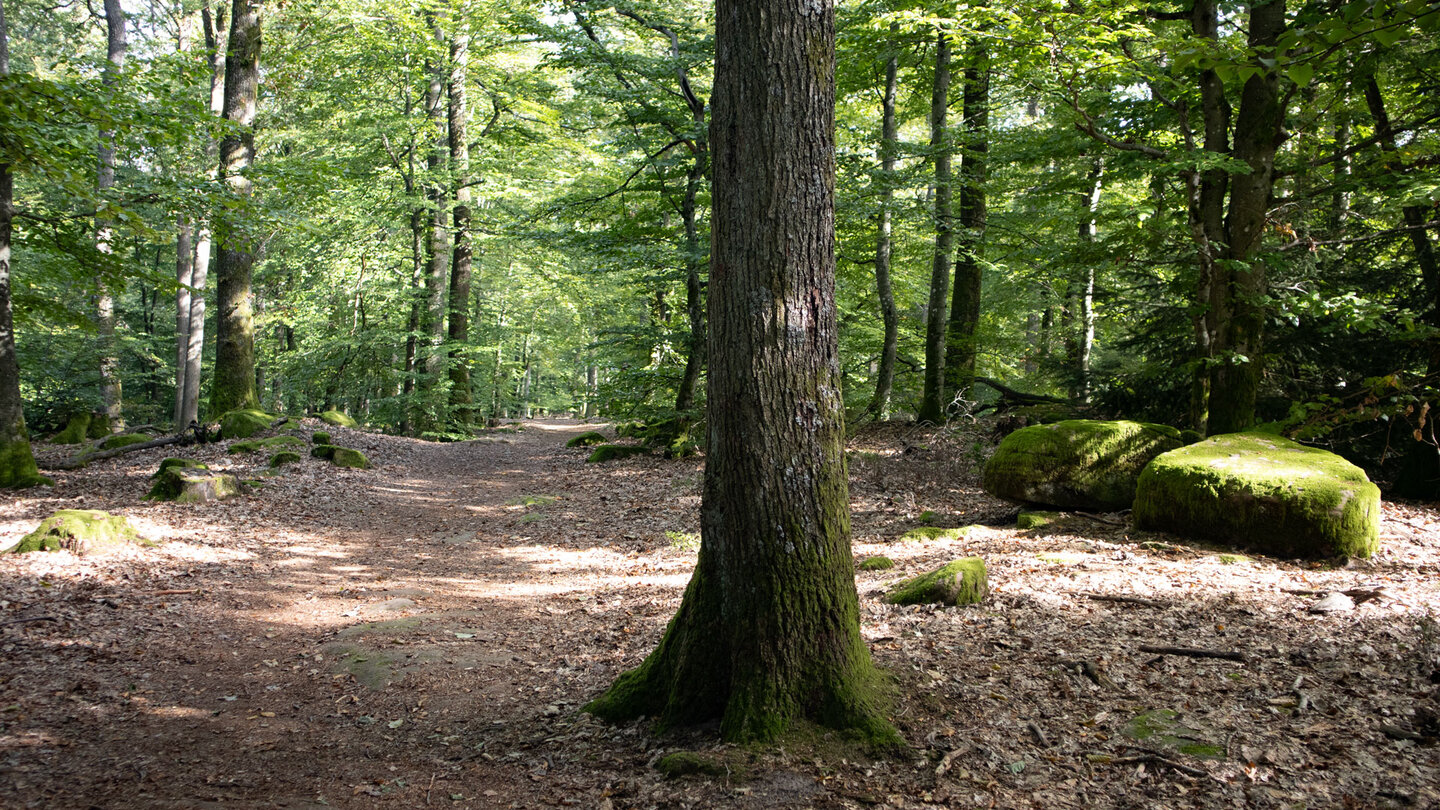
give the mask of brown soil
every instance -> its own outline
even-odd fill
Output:
[[[610,728],[578,710],[653,646],[676,605],[694,560],[702,462],[642,457],[593,466],[563,441],[592,425],[539,420],[462,444],[433,444],[330,427],[335,443],[364,450],[377,468],[347,471],[308,457],[238,500],[194,507],[142,500],[165,449],[140,451],[57,476],[57,487],[0,496],[0,549],[11,545],[56,508],[98,508],[125,515],[159,546],[84,559],[65,552],[0,556],[0,806],[58,808],[582,807],[586,808],[1440,806],[1440,625],[1440,517],[1429,507],[1386,504],[1380,556],[1345,568],[1225,554],[1131,531],[1122,516],[1071,516],[1044,530],[1013,529],[1014,509],[979,493],[975,465],[984,447],[972,434],[890,427],[866,431],[851,450],[856,560],[883,553],[898,567],[858,574],[864,631],[877,661],[898,683],[895,720],[912,747],[905,756],[873,759],[821,734],[775,748],[719,746],[709,730],[656,739],[643,723]],[[987,559],[993,595],[976,608],[891,607],[878,598],[895,581],[970,554]],[[1189,747],[1124,734],[1137,714],[1172,709]],[[698,751],[727,773],[664,779],[653,764],[675,750]],[[944,525],[984,524],[961,540],[899,541],[927,509]],[[184,454],[255,479],[266,460],[207,445]],[[1244,662],[1142,652],[1141,644],[1241,652]],[[1348,612],[1308,613],[1322,594],[1350,589],[1364,600]],[[43,467],[71,451],[37,444]]]

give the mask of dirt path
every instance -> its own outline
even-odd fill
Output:
[[[199,508],[141,501],[162,451],[145,451],[62,476],[54,489],[0,500],[0,547],[9,545],[55,507],[103,508],[126,515],[160,546],[96,559],[49,553],[0,558],[0,635],[0,808],[657,807],[1285,806],[1440,804],[1438,748],[1385,730],[1423,734],[1440,675],[1440,631],[1430,614],[1440,597],[1440,532],[1432,510],[1386,505],[1385,554],[1357,568],[1333,570],[1186,548],[1128,532],[1123,523],[1075,519],[1032,533],[1004,525],[1014,511],[977,493],[971,438],[892,430],[860,442],[851,454],[856,558],[884,552],[898,568],[860,574],[864,630],[877,660],[898,681],[897,722],[914,747],[912,758],[873,762],[849,752],[837,762],[775,749],[731,749],[704,735],[655,740],[642,726],[605,727],[576,710],[653,646],[693,567],[701,463],[638,458],[597,467],[563,441],[590,426],[555,420],[448,446],[332,428],[337,443],[366,451],[376,470],[341,470],[309,457],[244,498]],[[877,598],[897,579],[968,553],[986,557],[995,596],[981,609],[892,608]],[[1206,759],[1125,736],[1135,717],[1159,710],[1174,712],[1188,733],[1220,752]],[[727,776],[663,780],[650,766],[663,752],[696,748],[730,767]],[[1303,590],[1325,591],[1380,584],[1385,595],[1342,615],[1309,615]],[[1136,651],[1145,642],[1243,650],[1245,664],[1158,657]],[[897,542],[927,509],[947,525],[981,524],[963,538]],[[209,446],[191,455],[253,478],[265,461]],[[1153,604],[1092,601],[1095,593],[1141,596]]]

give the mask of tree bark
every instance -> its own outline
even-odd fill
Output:
[[[20,387],[20,371],[15,346],[11,292],[11,255],[13,206],[13,175],[9,164],[0,162],[0,488],[22,488],[50,482],[38,474],[25,422]],[[2,0],[0,0],[0,82],[9,76],[8,30]]]
[[[891,277],[893,205],[898,143],[898,126],[895,112],[898,89],[898,56],[894,40],[898,35],[898,25],[892,22],[882,103],[881,139],[879,148],[880,170],[877,180],[880,194],[877,216],[877,234],[875,268],[877,294],[884,330],[875,391],[865,413],[869,416],[882,421],[889,418],[896,356],[898,348],[898,318]]]
[[[450,69],[447,87],[448,109],[448,140],[454,204],[452,217],[453,233],[453,255],[450,275],[448,336],[450,343],[448,372],[451,384],[449,399],[453,418],[464,424],[470,423],[472,401],[469,370],[465,356],[465,348],[468,341],[468,309],[471,289],[472,251],[470,231],[471,198],[467,136],[468,115],[465,86],[469,51],[469,32],[463,19],[450,42]]]
[[[194,278],[195,251],[193,241],[194,229],[188,215],[182,213],[177,219],[176,246],[176,278],[177,282],[175,335],[176,339],[175,393],[174,397],[173,418],[176,432],[183,430],[189,423],[182,421],[184,411],[188,353],[191,323],[191,300]]]
[[[100,350],[99,371],[102,402],[109,429],[116,434],[124,431],[123,390],[119,372],[119,348],[115,333],[114,297],[103,268],[97,275],[97,328]],[[104,0],[107,35],[107,60],[102,77],[102,85],[109,91],[113,91],[119,79],[119,72],[123,70],[128,45],[125,14],[119,0]],[[115,185],[115,148],[113,131],[104,130],[99,133],[98,164],[96,190],[102,199]],[[107,219],[96,217],[96,251],[106,256],[113,255],[113,226]]]
[[[1072,279],[1067,308],[1076,310],[1078,316],[1070,327],[1071,334],[1066,337],[1070,349],[1068,358],[1075,381],[1071,391],[1071,398],[1081,404],[1088,403],[1090,394],[1090,371],[1095,335],[1094,295],[1096,279],[1095,263],[1089,249],[1081,251],[1082,261],[1076,277]],[[1090,187],[1080,193],[1082,215],[1078,230],[1080,244],[1087,247],[1094,243],[1097,233],[1097,218],[1103,185],[1104,162],[1102,158],[1095,158],[1088,179]]]
[[[947,34],[942,31],[937,38],[935,68],[930,120],[931,136],[930,143],[934,168],[935,198],[935,242],[926,318],[925,367],[922,399],[917,418],[922,423],[941,424],[945,421],[944,374],[947,329],[946,304],[950,283],[953,244],[952,221],[951,152],[946,121],[949,97],[951,44]]]
[[[726,740],[772,740],[800,719],[857,731],[874,741],[895,744],[899,737],[877,708],[877,678],[860,632],[851,558],[834,288],[834,54],[833,9],[828,1],[718,0],[716,64],[710,139],[714,158],[711,283],[709,306],[710,411],[699,561],[680,608],[654,653],[586,708],[612,721],[649,714],[666,727],[717,720]]]
[[[444,102],[445,74],[441,65],[433,61],[426,65],[430,78],[426,95],[426,112],[434,142],[427,157],[430,216],[427,246],[426,303],[423,321],[427,347],[424,364],[426,387],[434,387],[443,371],[445,358],[442,349],[445,332],[445,295],[447,286],[448,256],[446,225],[446,187],[443,176],[448,149],[447,110]],[[443,42],[442,34],[432,20],[437,47]],[[425,420],[426,424],[434,424],[439,414],[427,413]]]
[[[945,366],[949,388],[957,394],[968,393],[973,384],[976,370],[976,349],[975,336],[980,317],[982,270],[987,212],[986,192],[989,112],[990,58],[987,46],[978,36],[971,40],[964,76],[962,123],[964,128],[964,138],[959,203],[959,246],[954,274],[954,285],[949,322]]]
[[[212,412],[217,415],[239,408],[258,408],[251,286],[256,238],[243,215],[232,210],[217,218],[218,253],[217,270],[217,345],[211,401]],[[230,193],[240,201],[247,201],[254,187],[247,173],[254,160],[254,121],[256,113],[261,43],[260,0],[233,0],[226,63],[223,116],[234,127],[220,144],[220,174]]]

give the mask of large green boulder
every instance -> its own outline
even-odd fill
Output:
[[[261,439],[253,439],[235,442],[230,445],[228,452],[232,454],[249,453],[264,451],[270,452],[307,447],[305,440],[292,435],[279,435]]]
[[[358,423],[351,417],[337,410],[330,410],[319,414],[319,418],[326,423],[335,426],[350,428],[358,428]]]
[[[220,417],[222,439],[246,439],[258,432],[268,429],[275,420],[274,416],[257,409],[238,409],[227,412]]]
[[[311,453],[312,457],[327,459],[336,466],[349,468],[368,469],[372,466],[365,455],[361,451],[323,443],[312,448]]]
[[[977,556],[953,561],[928,573],[900,582],[885,596],[885,601],[899,605],[907,605],[933,603],[954,606],[960,606],[981,603],[988,593],[987,571],[983,559]]]
[[[113,516],[100,510],[59,510],[43,521],[36,529],[6,551],[13,553],[68,550],[80,556],[104,553],[126,544],[155,545],[140,536],[124,516]]]
[[[1168,426],[1128,421],[1071,420],[1023,428],[1007,435],[984,467],[983,488],[992,495],[1018,503],[1094,511],[1116,511],[1129,508],[1135,496],[1137,478],[1142,470],[1154,457],[1183,445],[1178,431]]]
[[[1137,528],[1162,531],[1193,538],[1246,545],[1274,555],[1313,558],[1339,556],[1369,557],[1379,547],[1380,491],[1359,468],[1335,454],[1270,434],[1249,432],[1220,435],[1157,457],[1140,477],[1133,513]]]

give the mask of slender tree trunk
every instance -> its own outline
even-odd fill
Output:
[[[237,408],[258,408],[251,283],[256,239],[243,215],[232,211],[217,218],[219,245],[217,268],[217,347],[210,409],[217,415]],[[220,143],[220,172],[229,192],[240,201],[247,201],[254,187],[247,173],[254,160],[254,121],[256,112],[261,42],[260,0],[233,0],[226,60],[224,118],[235,127]]]
[[[465,354],[468,337],[468,312],[471,285],[472,257],[471,237],[469,232],[471,198],[467,136],[466,72],[468,63],[469,36],[465,21],[461,21],[450,43],[450,70],[447,89],[448,105],[448,140],[454,202],[452,222],[453,228],[453,256],[450,275],[448,336],[450,343],[448,371],[451,383],[449,399],[453,417],[463,424],[470,423],[472,398],[468,365]]]
[[[9,164],[0,162],[0,488],[19,488],[51,483],[48,479],[39,476],[26,427],[20,390],[20,373],[15,344],[11,290],[12,223],[14,208],[12,171]],[[3,5],[0,1],[0,82],[9,76],[8,30]]]
[[[605,718],[658,717],[663,727],[718,720],[726,740],[774,739],[801,718],[860,733],[874,741],[895,744],[899,738],[877,709],[876,676],[859,630],[858,605],[851,562],[834,287],[833,11],[828,0],[805,3],[720,0],[717,7],[716,64],[710,139],[714,150],[711,287],[708,304],[710,380],[707,457],[699,560],[681,605],[658,647],[640,667],[624,675],[587,709]]]
[[[1346,154],[1350,146],[1352,125],[1351,114],[1347,105],[1351,84],[1348,74],[1352,68],[1350,59],[1343,59],[1340,64],[1341,76],[1337,77],[1339,86],[1333,114],[1333,127],[1334,147],[1337,157],[1333,162],[1332,190],[1329,226],[1336,236],[1340,235],[1350,210],[1351,202],[1350,186],[1353,163],[1352,156]]]
[[[1266,310],[1263,300],[1269,288],[1264,263],[1258,260],[1273,187],[1275,154],[1282,140],[1283,111],[1278,94],[1279,76],[1274,66],[1277,56],[1276,43],[1285,26],[1285,0],[1271,0],[1250,6],[1249,45],[1257,54],[1257,72],[1245,82],[1235,126],[1233,157],[1246,163],[1250,172],[1234,174],[1230,180],[1231,191],[1225,222],[1225,285],[1218,288],[1216,362],[1212,365],[1209,431],[1212,435],[1245,430],[1255,424],[1255,408],[1263,367],[1263,328]]]
[[[1102,158],[1095,158],[1088,178],[1089,188],[1079,194],[1083,213],[1078,229],[1082,260],[1079,271],[1071,283],[1071,304],[1067,305],[1067,311],[1074,307],[1079,317],[1067,328],[1068,358],[1075,382],[1071,392],[1072,398],[1081,403],[1088,403],[1090,394],[1090,371],[1095,333],[1094,295],[1096,279],[1095,262],[1090,247],[1097,237],[1097,219],[1103,184],[1104,163]]]
[[[597,365],[592,363],[587,366],[586,373],[586,399],[583,411],[583,418],[589,419],[597,415],[598,409],[597,405],[599,376],[599,370]]]
[[[103,270],[97,277],[97,327],[100,349],[99,369],[101,393],[107,424],[113,433],[122,433],[124,429],[122,382],[119,373],[119,348],[115,333],[114,296]],[[113,91],[123,69],[128,45],[125,14],[119,0],[104,0],[107,34],[107,60],[102,79],[103,86],[109,91]],[[115,186],[115,155],[114,132],[106,130],[99,133],[97,191],[102,198]],[[113,254],[113,226],[108,220],[96,217],[96,251],[107,256]]]
[[[686,306],[689,331],[687,342],[686,363],[676,397],[675,410],[684,415],[694,409],[696,392],[705,360],[705,326],[704,303],[701,280],[704,260],[702,255],[697,216],[697,198],[705,175],[707,154],[701,141],[687,175],[685,196],[682,201],[681,211],[685,234],[686,288]]]
[[[424,208],[417,208],[411,211],[411,252],[412,270],[409,288],[410,306],[407,323],[402,390],[404,408],[399,430],[402,435],[409,435],[413,429],[411,417],[413,407],[412,398],[416,385],[419,333],[421,321],[423,287],[426,273],[425,246],[427,232]],[[407,181],[408,191],[414,193],[413,183]]]
[[[176,340],[175,392],[173,414],[176,432],[182,429],[189,423],[183,421],[187,368],[187,358],[190,338],[191,300],[194,278],[195,255],[193,241],[193,226],[187,214],[181,214],[177,220],[176,253],[176,277],[177,281],[175,334]]]
[[[937,38],[936,56],[930,120],[932,160],[934,165],[935,243],[926,319],[925,356],[926,360],[922,400],[917,417],[921,423],[941,424],[945,421],[944,376],[947,325],[946,302],[950,284],[953,244],[952,221],[951,146],[946,123],[949,99],[951,42],[948,35],[942,31]]]
[[[964,73],[963,110],[964,141],[959,202],[959,246],[954,275],[954,287],[949,321],[945,367],[949,388],[957,394],[967,393],[974,382],[977,352],[975,335],[979,324],[987,205],[986,193],[989,115],[990,57],[987,47],[978,36],[971,40]]]
[[[448,148],[447,125],[447,110],[444,102],[445,72],[440,64],[433,62],[426,66],[430,78],[426,95],[426,111],[434,142],[428,156],[430,220],[427,246],[426,303],[424,320],[427,348],[425,356],[425,384],[432,388],[439,379],[444,367],[443,343],[445,332],[445,297],[448,268],[448,255],[446,226],[447,192],[443,176]],[[439,414],[427,414],[427,423],[434,424]],[[438,43],[443,39],[436,25],[433,33]]]
[[[889,418],[896,355],[898,348],[898,318],[891,278],[893,207],[898,129],[895,109],[898,90],[898,56],[894,40],[898,35],[898,24],[891,24],[889,46],[890,52],[886,62],[886,75],[882,101],[879,184],[880,188],[875,267],[877,294],[884,330],[882,346],[876,377],[876,388],[865,414],[884,421]]]
[[[1440,266],[1437,262],[1436,252],[1427,231],[1428,209],[1422,205],[1402,206],[1402,214],[1431,307],[1425,319],[1432,326],[1440,326]],[[1367,104],[1375,123],[1375,132],[1384,156],[1387,168],[1397,175],[1405,171],[1398,157],[1395,133],[1384,104],[1384,99],[1377,79],[1373,74],[1367,78],[1365,90]],[[1440,373],[1440,341],[1432,338],[1429,344],[1428,369],[1431,374]]]

